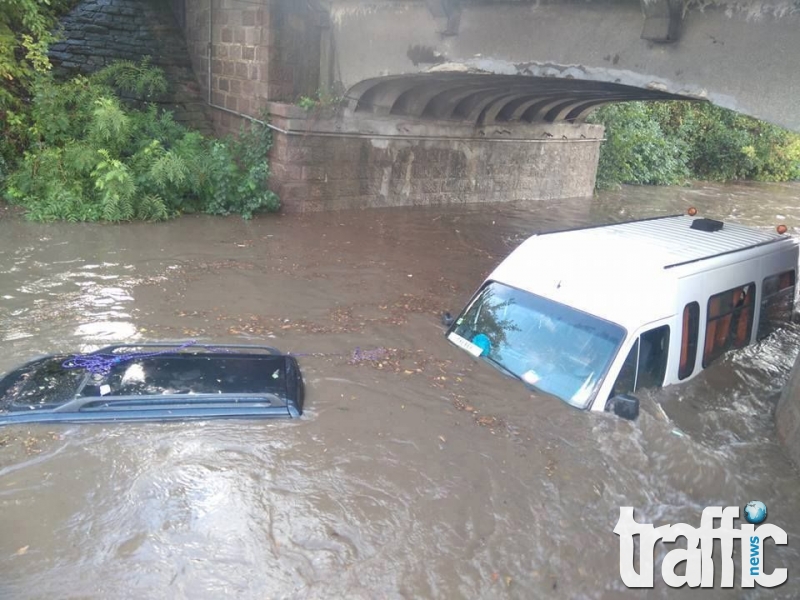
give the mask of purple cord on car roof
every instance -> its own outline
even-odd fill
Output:
[[[86,370],[95,375],[108,375],[113,367],[120,363],[138,359],[148,358],[174,352],[193,345],[197,343],[194,339],[177,346],[173,349],[169,349],[153,352],[133,352],[118,354],[94,354],[74,355],[61,364],[66,369],[74,369],[81,368]]]
[[[116,354],[98,354],[94,353],[74,355],[61,363],[64,369],[84,369],[94,375],[106,376],[118,364],[125,362],[153,357],[176,352],[197,344],[197,340],[190,340],[172,348],[151,352],[132,352]],[[360,347],[356,347],[350,356],[350,364],[365,361],[377,361],[386,356],[387,350],[381,347],[373,350],[362,351]],[[291,356],[298,357],[342,356],[343,353],[287,353]],[[228,352],[235,352],[235,350],[227,348],[218,348],[211,346],[203,346],[213,351]]]

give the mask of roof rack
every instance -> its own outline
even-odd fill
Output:
[[[212,352],[218,351],[229,352],[235,350],[259,350],[267,352],[274,355],[280,355],[283,353],[276,348],[268,346],[260,345],[224,344],[212,344],[194,343],[182,346],[183,342],[146,342],[139,344],[117,344],[104,347],[88,354],[98,354],[113,353],[123,349],[152,348],[174,348],[176,352],[194,352],[201,350]]]
[[[558,230],[548,231],[536,234],[538,236],[577,231],[581,231],[613,226],[625,225],[627,224],[653,221],[683,216],[683,212],[678,214],[672,214],[638,219],[634,219],[627,221],[598,224],[586,226],[582,226]]]
[[[718,253],[671,264],[663,266],[664,270],[685,265],[703,261],[718,257],[736,253],[771,244],[781,242],[789,238],[776,238],[759,242],[746,246],[724,251]]]

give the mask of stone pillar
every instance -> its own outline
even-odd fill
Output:
[[[318,10],[310,3],[293,0],[273,0],[272,9],[271,35],[273,40],[269,59],[271,68],[269,100],[276,101],[293,102],[303,96],[314,98],[320,88],[321,44],[323,29],[328,27],[328,13],[323,10]]]
[[[599,125],[558,123],[526,124],[480,127],[454,122],[428,122],[348,114],[328,108],[307,111],[293,105],[269,103],[272,124],[281,130],[274,133],[274,145],[270,155],[272,172],[271,187],[280,196],[285,212],[298,212],[350,208],[415,205],[432,205],[536,199],[554,199],[592,196],[603,128]]]
[[[775,420],[778,437],[795,465],[800,469],[800,357],[799,355],[783,390],[776,411]]]
[[[220,134],[236,133],[246,122],[234,113],[260,118],[268,101],[276,100],[293,102],[303,96],[316,97],[321,84],[322,72],[328,87],[331,79],[330,43],[325,36],[329,29],[328,14],[313,2],[298,2],[294,0],[265,0],[260,3],[247,0],[192,0],[186,6],[186,32],[191,60],[200,83],[210,100],[215,129]],[[327,44],[323,53],[323,40]]]

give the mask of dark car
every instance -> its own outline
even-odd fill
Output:
[[[18,423],[49,422],[171,420],[218,418],[293,418],[302,415],[304,392],[303,381],[296,359],[273,348],[263,346],[176,344],[112,345],[87,355],[52,355],[32,361],[0,378],[0,425]]]

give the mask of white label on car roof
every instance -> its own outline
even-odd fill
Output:
[[[448,337],[448,339],[461,348],[465,350],[471,354],[476,357],[480,356],[483,350],[482,348],[474,344],[468,340],[460,336],[453,332],[451,332]]]

